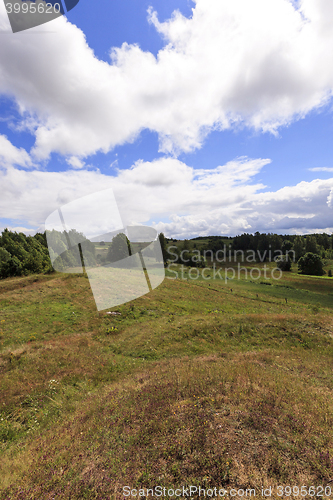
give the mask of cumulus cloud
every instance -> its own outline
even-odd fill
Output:
[[[195,0],[191,19],[176,12],[167,22],[159,23],[158,14],[150,9],[147,18],[165,41],[165,47],[156,55],[142,51],[139,46],[126,44],[110,50],[110,62],[100,61],[88,45],[83,32],[62,17],[51,22],[54,33],[49,33],[50,24],[37,28],[43,33],[35,36],[18,33],[13,36],[2,36],[0,56],[0,92],[15,99],[22,118],[16,129],[27,129],[37,138],[31,153],[13,145],[5,136],[0,135],[0,217],[13,220],[14,227],[41,227],[49,214],[58,207],[80,197],[109,187],[113,188],[125,224],[156,222],[155,226],[170,236],[187,237],[199,234],[234,234],[245,231],[290,232],[332,231],[333,179],[304,182],[272,192],[264,192],[265,186],[255,178],[262,168],[271,164],[269,159],[238,158],[214,169],[195,169],[176,159],[178,153],[199,148],[210,131],[244,127],[277,134],[279,128],[328,103],[333,90],[333,68],[331,61],[333,38],[331,23],[333,8],[331,0],[301,0],[297,3],[286,0]],[[114,176],[103,175],[97,170],[88,171],[83,158],[97,151],[107,152],[114,147],[135,140],[144,128],[158,132],[161,152],[174,155],[149,162],[139,160],[129,170],[118,170]],[[46,159],[54,151],[64,156],[70,168],[69,172],[48,172],[37,170],[33,162]],[[0,0],[0,30],[10,29],[3,4]],[[312,171],[333,172],[331,167],[317,168]]]
[[[73,156],[67,159],[67,164],[73,168],[74,169],[80,169],[84,168],[85,164],[84,162],[77,157]]]
[[[128,223],[134,222],[133,214],[143,220],[149,220],[155,213],[162,217],[168,217],[173,214],[184,217],[188,214],[206,214],[218,210],[227,213],[230,208],[264,187],[261,183],[248,182],[260,171],[262,167],[270,163],[270,159],[253,159],[241,158],[214,169],[195,169],[176,159],[168,158],[163,158],[152,162],[138,162],[129,170],[119,171],[113,185],[121,211]]]
[[[29,168],[33,165],[32,161],[28,153],[22,148],[18,148],[13,145],[8,139],[5,135],[0,135],[0,166],[5,167],[11,165],[17,165],[25,168]]]
[[[110,51],[110,63],[99,60],[89,47],[82,31],[62,17],[52,22],[52,29],[57,33],[46,33],[51,27],[47,25],[37,28],[46,32],[41,36],[26,36],[21,33],[2,37],[0,57],[0,92],[13,96],[25,118],[29,115],[36,137],[34,153],[38,159],[46,158],[53,150],[67,156],[78,156],[82,158],[99,150],[106,152],[117,145],[134,140],[144,128],[158,132],[161,151],[174,154],[199,148],[209,131],[245,126],[274,133],[282,126],[327,103],[331,99],[333,84],[333,68],[331,61],[333,46],[333,32],[331,28],[332,0],[299,0],[297,9],[291,0],[195,0],[192,17],[188,19],[176,12],[167,22],[159,23],[158,14],[151,9],[148,18],[165,40],[165,45],[157,57],[135,45],[124,44]],[[0,1],[0,29],[9,28],[3,4]]]
[[[137,161],[130,170],[120,170],[113,177],[102,174],[98,171],[76,170],[61,172],[24,171],[11,166],[0,173],[2,196],[0,200],[0,218],[26,221],[28,225],[42,228],[46,219],[55,209],[80,197],[109,188],[113,189],[124,225],[149,224],[171,236],[182,238],[198,235],[221,234],[232,235],[244,232],[296,232],[333,231],[332,215],[333,197],[333,178],[325,180],[317,179],[311,182],[301,182],[295,186],[287,186],[275,192],[263,192],[265,186],[255,180],[262,168],[271,164],[269,159],[238,158],[214,169],[195,169],[176,159],[163,158],[150,162]]]
[[[5,170],[0,171],[1,196],[0,201],[0,217],[15,220],[26,221],[27,225],[38,227],[42,226],[46,219],[52,211],[60,206],[87,194],[102,190],[108,187],[112,187],[112,178],[102,175],[97,172],[81,171],[71,170],[67,172],[48,172],[36,170],[29,172],[10,167]]]
[[[157,226],[158,230],[183,238],[192,235],[207,235],[218,234],[233,235],[245,232],[252,233],[256,231],[298,234],[314,232],[333,232],[333,220],[332,216],[333,200],[333,178],[326,180],[317,179],[311,182],[301,182],[294,186],[287,186],[275,192],[261,192],[255,191],[244,196],[235,197],[234,202],[225,207],[217,207],[211,206],[211,210],[192,212],[180,217],[176,212],[170,218],[171,222],[159,222]]]

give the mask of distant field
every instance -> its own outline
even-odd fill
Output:
[[[38,275],[0,280],[0,499],[123,499],[122,487],[140,488],[198,486],[205,488],[256,488],[258,497],[262,487],[273,487],[272,498],[278,498],[276,486],[324,486],[322,498],[328,498],[333,478],[333,278],[301,276],[294,272],[284,274],[281,280],[250,279],[243,270],[239,279],[230,279],[232,264],[226,263],[220,270],[220,277],[213,279],[213,269],[207,271],[206,278],[189,279],[188,269],[174,266],[161,286],[146,296],[113,309],[121,314],[113,316],[96,310],[87,276],[77,274]]]

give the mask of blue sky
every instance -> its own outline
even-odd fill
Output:
[[[236,234],[255,231],[302,234],[333,231],[333,161],[332,147],[333,119],[332,110],[333,66],[330,61],[333,38],[328,20],[333,16],[330,0],[301,0],[297,9],[290,0],[274,0],[269,5],[262,0],[253,0],[250,11],[246,0],[167,0],[101,0],[92,6],[88,0],[81,0],[66,16],[21,33],[11,33],[4,9],[0,3],[0,178],[2,188],[0,207],[0,228],[8,227],[29,233],[42,228],[47,215],[62,204],[84,195],[109,187],[113,188],[124,223],[153,224],[168,235],[182,238],[205,234]]]

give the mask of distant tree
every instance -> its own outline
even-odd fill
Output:
[[[52,230],[53,231],[47,231],[47,239],[49,250],[52,260],[54,269],[62,272],[69,268],[77,267],[81,268],[81,258],[78,245],[80,245],[86,265],[96,265],[95,252],[95,245],[82,234],[74,230],[70,230],[69,232]]]
[[[268,235],[264,233],[259,236],[259,237],[257,245],[257,251],[260,252],[261,256],[261,258],[265,261],[266,261],[268,257],[268,253],[269,249],[270,241],[269,235]]]
[[[281,236],[280,236],[276,234],[272,234],[268,236],[270,236],[270,239],[271,249],[273,253],[278,250],[281,250],[282,248],[282,241],[283,243]]]
[[[93,257],[95,254],[95,244],[88,239],[86,238],[84,234],[72,229],[68,233],[69,238],[72,245],[76,243],[81,245],[82,250],[84,250],[85,256],[87,253],[92,255]]]
[[[243,235],[238,235],[233,239],[232,248],[235,252],[235,250],[240,250],[245,251],[249,249],[253,249],[253,239],[254,239],[253,235],[252,235],[245,233],[241,234]]]
[[[101,241],[100,244],[100,246],[105,246],[105,241]]]
[[[316,235],[317,243],[321,246],[322,246],[324,250],[326,250],[330,249],[331,244],[330,243],[330,239],[328,234],[324,233],[322,234],[320,234]]]
[[[124,259],[131,255],[130,243],[128,239],[124,233],[119,233],[113,238],[108,251],[106,260],[113,263]]]
[[[331,268],[328,272],[328,277],[332,277],[332,273]]]
[[[288,255],[282,255],[277,258],[276,263],[277,267],[282,271],[287,271],[287,272],[291,271],[292,262]]]
[[[295,253],[295,260],[297,261],[305,254],[304,241],[300,236],[296,236],[296,237],[293,244],[293,249]]]
[[[319,255],[311,252],[309,252],[299,259],[298,264],[298,269],[301,274],[321,276],[325,273],[323,269],[323,264],[322,260]]]
[[[282,244],[282,248],[281,249],[284,254],[289,251],[292,250],[293,244],[290,240],[284,240]]]
[[[251,243],[251,246],[254,251],[257,251],[259,246],[259,243],[261,235],[259,231],[258,231],[254,233],[253,239]]]
[[[202,268],[206,267],[207,263],[206,259],[202,256],[201,256],[199,251],[196,251],[196,252],[192,254],[191,252],[189,255],[189,262],[185,263],[187,266],[192,267],[197,267]]]
[[[167,243],[166,239],[163,233],[160,233],[158,236],[162,251],[163,260],[165,267],[167,264],[168,256]]]
[[[318,254],[319,252],[315,236],[314,235],[310,235],[306,237],[305,250],[306,253],[311,253]]]

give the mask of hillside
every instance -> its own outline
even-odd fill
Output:
[[[277,499],[277,485],[333,486],[333,404],[333,324],[332,319],[333,279],[285,273],[280,281],[230,280],[222,279],[190,280],[186,270],[183,279],[168,279],[150,294],[115,309],[116,315],[97,313],[88,281],[84,275],[34,275],[0,280],[0,400],[1,499],[85,499],[124,498],[122,487],[140,488],[198,486],[205,488],[255,488],[258,497],[262,487],[272,487]]]

